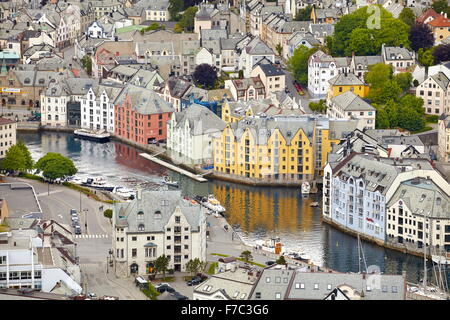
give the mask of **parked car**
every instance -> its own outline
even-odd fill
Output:
[[[199,277],[196,276],[194,277],[189,281],[187,281],[187,286],[194,286],[200,284],[202,281],[203,280]]]
[[[167,291],[168,292],[170,293],[174,293],[175,291],[175,289],[174,289],[168,285],[161,285],[157,287],[156,286],[156,290],[160,293],[163,293]]]
[[[78,215],[76,214],[74,215],[72,215],[71,218],[72,221],[78,221],[79,219]]]
[[[81,233],[81,229],[79,225],[76,225],[74,229],[76,235],[80,235]]]
[[[74,215],[77,215],[77,210],[75,209],[70,209],[70,214],[72,215],[76,214]]]
[[[178,292],[174,291],[176,292],[172,293],[172,297],[173,296],[178,300],[189,300],[189,298],[183,295]]]
[[[270,266],[276,264],[276,261],[270,260],[271,261],[267,261],[264,263],[268,266]]]

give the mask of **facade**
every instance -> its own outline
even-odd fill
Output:
[[[352,73],[346,73],[346,72],[337,75],[328,81],[330,86],[327,99],[331,99],[348,91],[349,91],[362,98],[367,97],[369,90],[369,86]]]
[[[435,115],[439,115],[450,112],[450,80],[443,72],[439,72],[436,74],[432,75],[427,78],[417,87],[416,92],[416,97],[422,98],[424,102],[425,113]]]
[[[139,191],[136,197],[132,202],[116,204],[113,212],[113,251],[116,267],[116,276],[126,277],[131,274],[140,275],[149,275],[153,269],[155,260],[163,254],[170,258],[169,269],[186,272],[186,264],[189,260],[197,258],[206,262],[206,217],[203,207],[196,205],[182,198],[181,191],[149,191],[143,192]]]
[[[444,13],[444,15],[440,15],[428,23],[428,24],[431,28],[432,29],[436,45],[441,44],[443,40],[449,39],[450,35],[450,19],[448,18],[447,17],[447,13]]]
[[[331,118],[339,118],[348,119],[357,118],[362,119],[365,123],[365,128],[370,129],[375,129],[376,109],[350,90],[346,92],[341,94],[328,100],[327,101],[327,115]]]
[[[41,95],[41,124],[45,126],[58,127],[65,126],[67,123],[67,103],[69,102],[69,98],[68,90],[64,82],[56,83],[58,82],[51,82],[47,90]]]
[[[0,158],[4,158],[7,152],[11,146],[16,144],[16,135],[17,123],[14,121],[4,118],[0,118]]]
[[[241,79],[237,79],[225,80],[225,89],[229,89],[231,93],[234,100],[245,101],[263,99],[266,97],[266,89],[263,82],[259,76],[255,77]]]
[[[185,160],[191,163],[212,163],[213,152],[212,149],[212,139],[220,135],[226,124],[215,114],[206,107],[196,104],[192,104],[181,112],[173,112],[171,118],[167,123],[167,148],[175,152]]]
[[[139,144],[147,144],[167,139],[167,123],[173,111],[172,106],[166,102],[152,90],[139,87],[132,85],[127,85],[121,92],[115,101],[115,113],[114,117],[115,121],[115,135]]]
[[[438,130],[438,160],[444,162],[450,162],[450,115],[442,114],[438,122],[439,127]]]
[[[304,116],[251,116],[238,122],[228,123],[222,133],[221,137],[214,139],[214,171],[218,174],[239,178],[245,178],[256,182],[279,183],[299,183],[313,180],[316,176],[320,176],[326,163],[328,155],[333,145],[339,143],[346,133],[353,131],[358,125],[357,120],[332,120],[319,116],[312,117]]]

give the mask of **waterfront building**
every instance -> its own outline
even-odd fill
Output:
[[[340,290],[347,300],[406,300],[406,279],[405,274],[399,275],[392,275],[376,273],[367,274],[363,273],[312,272],[293,270],[278,266],[269,268],[265,268],[261,273],[256,284],[252,290],[250,300],[322,300],[327,299],[332,292],[336,289]]]
[[[416,97],[423,99],[424,105],[425,113],[435,115],[439,115],[450,112],[450,105],[449,107],[450,99],[448,96],[450,95],[450,79],[442,72],[438,72],[437,74],[431,75],[418,85],[416,91]]]
[[[218,273],[213,275],[207,280],[194,288],[193,296],[193,300],[248,300],[253,287],[257,280],[260,272],[255,268],[252,269],[240,267],[233,265],[230,270]]]
[[[167,148],[177,153],[181,156],[180,161],[192,163],[212,163],[212,139],[221,135],[221,133],[225,126],[225,122],[207,108],[203,106],[194,103],[181,112],[176,112],[172,113],[170,121],[167,122]]]
[[[362,98],[367,97],[369,90],[369,86],[357,77],[355,74],[351,73],[344,72],[337,75],[328,81],[330,86],[327,99],[331,99],[348,91],[350,91]]]
[[[114,102],[115,106],[114,117],[115,125],[114,129],[117,136],[139,144],[144,145],[167,139],[167,123],[173,111],[173,107],[152,90],[139,87],[129,84],[123,89]]]
[[[239,179],[248,179],[255,182],[282,183],[300,183],[306,180],[310,181],[321,174],[326,163],[328,154],[331,150],[333,145],[338,143],[359,125],[357,120],[329,119],[323,116],[250,116],[238,122],[228,123],[221,136],[214,139],[214,169],[215,173]]]
[[[444,162],[450,162],[450,115],[442,114],[439,119],[438,138],[438,160]]]
[[[114,101],[123,88],[123,85],[116,83],[104,83],[102,84],[92,86],[81,101],[80,111],[81,109],[81,127],[84,128],[94,130],[104,130],[111,133],[114,133]]]
[[[203,207],[182,198],[181,191],[138,191],[135,199],[130,202],[115,204],[112,221],[113,227],[113,253],[116,267],[115,271],[117,276],[126,277],[131,274],[138,275],[149,275],[153,270],[155,260],[163,254],[170,259],[168,268],[177,271],[186,272],[186,264],[189,260],[197,258],[206,262],[206,216]]]
[[[66,126],[67,122],[67,104],[69,101],[69,97],[68,88],[64,82],[61,81],[57,82],[55,81],[50,83],[47,90],[41,94],[41,124],[45,126],[56,127],[62,127]]]
[[[346,92],[337,96],[327,100],[327,115],[332,118],[341,118],[348,119],[357,118],[365,120],[365,129],[375,129],[376,109],[371,105],[362,99],[357,95],[351,91],[346,91]]]
[[[16,144],[16,138],[17,122],[16,122],[12,120],[0,117],[0,158],[4,158],[7,152],[11,146]]]
[[[443,176],[436,170],[428,159],[412,158],[399,159],[395,158],[385,158],[366,153],[362,154],[353,152],[338,162],[330,162],[325,166],[323,185],[323,218],[328,221],[350,232],[362,235],[380,244],[384,244],[386,240],[387,214],[387,204],[402,182],[421,177],[427,177],[442,188],[446,192],[450,191],[450,186]]]
[[[448,192],[448,187],[443,189],[430,179],[424,178],[416,178],[402,182],[387,204],[387,229],[386,227],[387,236],[394,239],[399,243],[404,243],[415,244],[418,248],[422,248],[424,241],[427,247],[440,248],[450,253],[450,198]]]

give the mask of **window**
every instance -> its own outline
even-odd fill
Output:
[[[318,290],[319,289],[319,285],[320,284],[316,283],[314,285],[314,290]]]
[[[136,258],[137,256],[137,250],[138,249],[134,248],[132,250],[132,258]]]
[[[275,283],[281,283],[281,277],[275,277]]]
[[[327,285],[327,290],[332,290],[332,285],[330,284]]]
[[[132,241],[137,241],[137,237],[135,236],[133,236],[132,239]]]
[[[382,292],[387,292],[388,290],[387,286],[382,286]]]
[[[7,256],[0,256],[0,265],[5,264],[6,264],[7,258]]]
[[[180,223],[181,219],[181,217],[179,216],[175,216],[175,221],[176,223]]]
[[[392,286],[392,293],[397,293],[398,291],[397,290],[397,286]]]
[[[266,277],[266,283],[270,283],[270,277]]]
[[[261,293],[260,292],[256,292],[255,294],[255,298],[258,299],[262,298],[261,297]]]
[[[42,276],[40,269],[39,271],[35,271],[35,276],[34,274],[35,279],[40,279]]]
[[[370,286],[366,286],[366,289],[369,293],[371,291],[371,287]]]
[[[281,293],[277,292],[275,295],[275,299],[281,299]]]

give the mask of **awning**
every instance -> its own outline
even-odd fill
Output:
[[[144,247],[157,247],[157,245],[152,242],[150,242],[146,244],[145,243]]]

